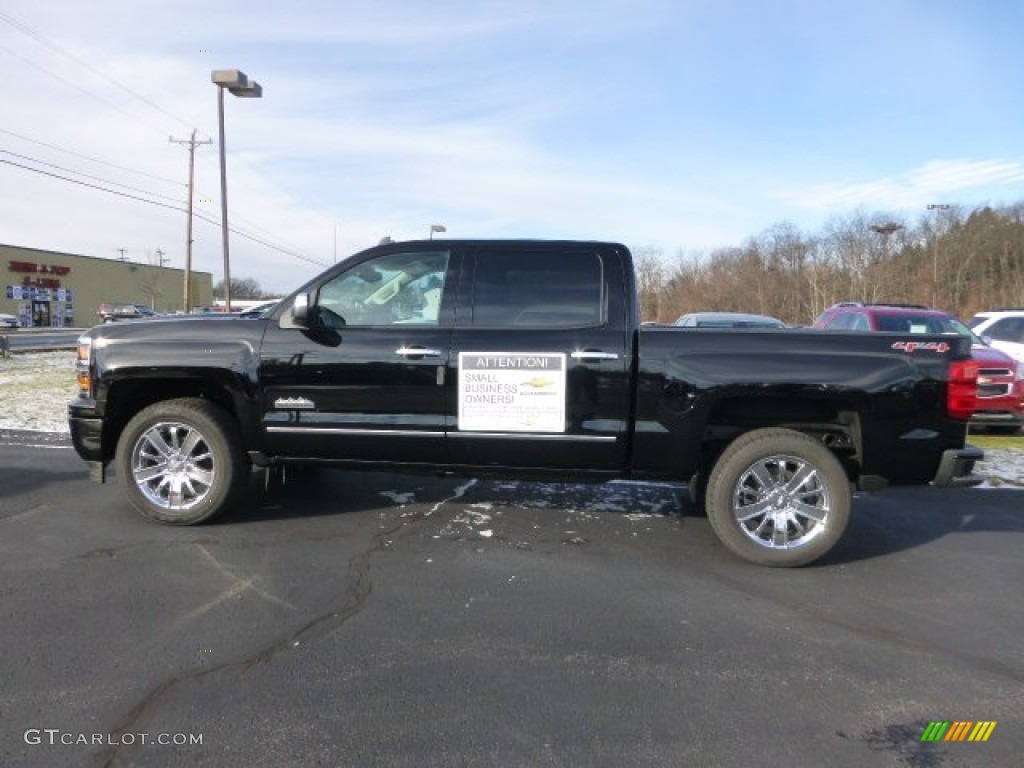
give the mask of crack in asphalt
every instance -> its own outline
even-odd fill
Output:
[[[247,658],[177,675],[159,685],[148,694],[130,711],[121,725],[111,730],[113,746],[99,755],[98,764],[108,768],[115,766],[123,755],[134,750],[135,744],[120,744],[121,738],[125,733],[138,733],[175,691],[184,685],[223,673],[243,674],[254,667],[268,662],[282,651],[302,644],[341,626],[361,610],[372,591],[372,583],[368,576],[370,556],[384,547],[379,540],[371,547],[350,559],[348,572],[349,580],[345,604],[315,618],[286,637],[281,638]]]
[[[223,673],[243,674],[254,667],[269,662],[282,651],[311,641],[339,628],[361,611],[373,590],[373,584],[369,575],[371,560],[375,553],[389,550],[395,538],[409,534],[415,524],[424,522],[444,505],[462,497],[478,480],[473,479],[455,489],[454,493],[429,508],[398,519],[395,525],[374,534],[372,546],[350,558],[348,570],[349,583],[344,604],[315,618],[287,636],[279,639],[245,659],[221,664],[208,668],[193,670],[175,676],[157,686],[132,708],[120,725],[109,731],[111,746],[98,755],[96,763],[106,768],[112,768],[136,748],[136,744],[121,744],[121,737],[128,733],[139,733],[165,702],[182,686]]]
[[[23,518],[37,512],[44,512],[52,508],[50,504],[46,503],[42,503],[22,510],[17,510],[5,515],[0,515],[0,520],[12,520],[18,518]]]

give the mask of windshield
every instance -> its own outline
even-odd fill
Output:
[[[938,315],[928,316],[900,315],[878,315],[876,320],[879,331],[885,331],[916,334],[943,335],[955,335],[971,338],[974,345],[984,345],[983,341],[964,324],[956,318]]]
[[[762,321],[752,320],[724,320],[720,321],[710,320],[702,320],[697,322],[696,327],[701,328],[779,328],[784,326],[781,322]]]

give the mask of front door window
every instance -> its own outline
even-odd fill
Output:
[[[440,325],[440,312],[448,260],[448,252],[388,254],[366,262],[358,267],[342,274],[322,287],[317,300],[318,320],[330,327],[338,324],[340,319],[346,327],[373,327],[397,325],[436,326]]]

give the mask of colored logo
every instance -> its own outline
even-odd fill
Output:
[[[931,721],[920,738],[922,742],[953,741],[967,741],[982,742],[988,740],[997,724],[997,721]]]

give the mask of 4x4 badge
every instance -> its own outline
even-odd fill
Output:
[[[892,344],[892,349],[903,351],[910,353],[916,350],[930,350],[942,353],[949,351],[950,347],[946,342],[928,342],[906,341],[900,341]]]

